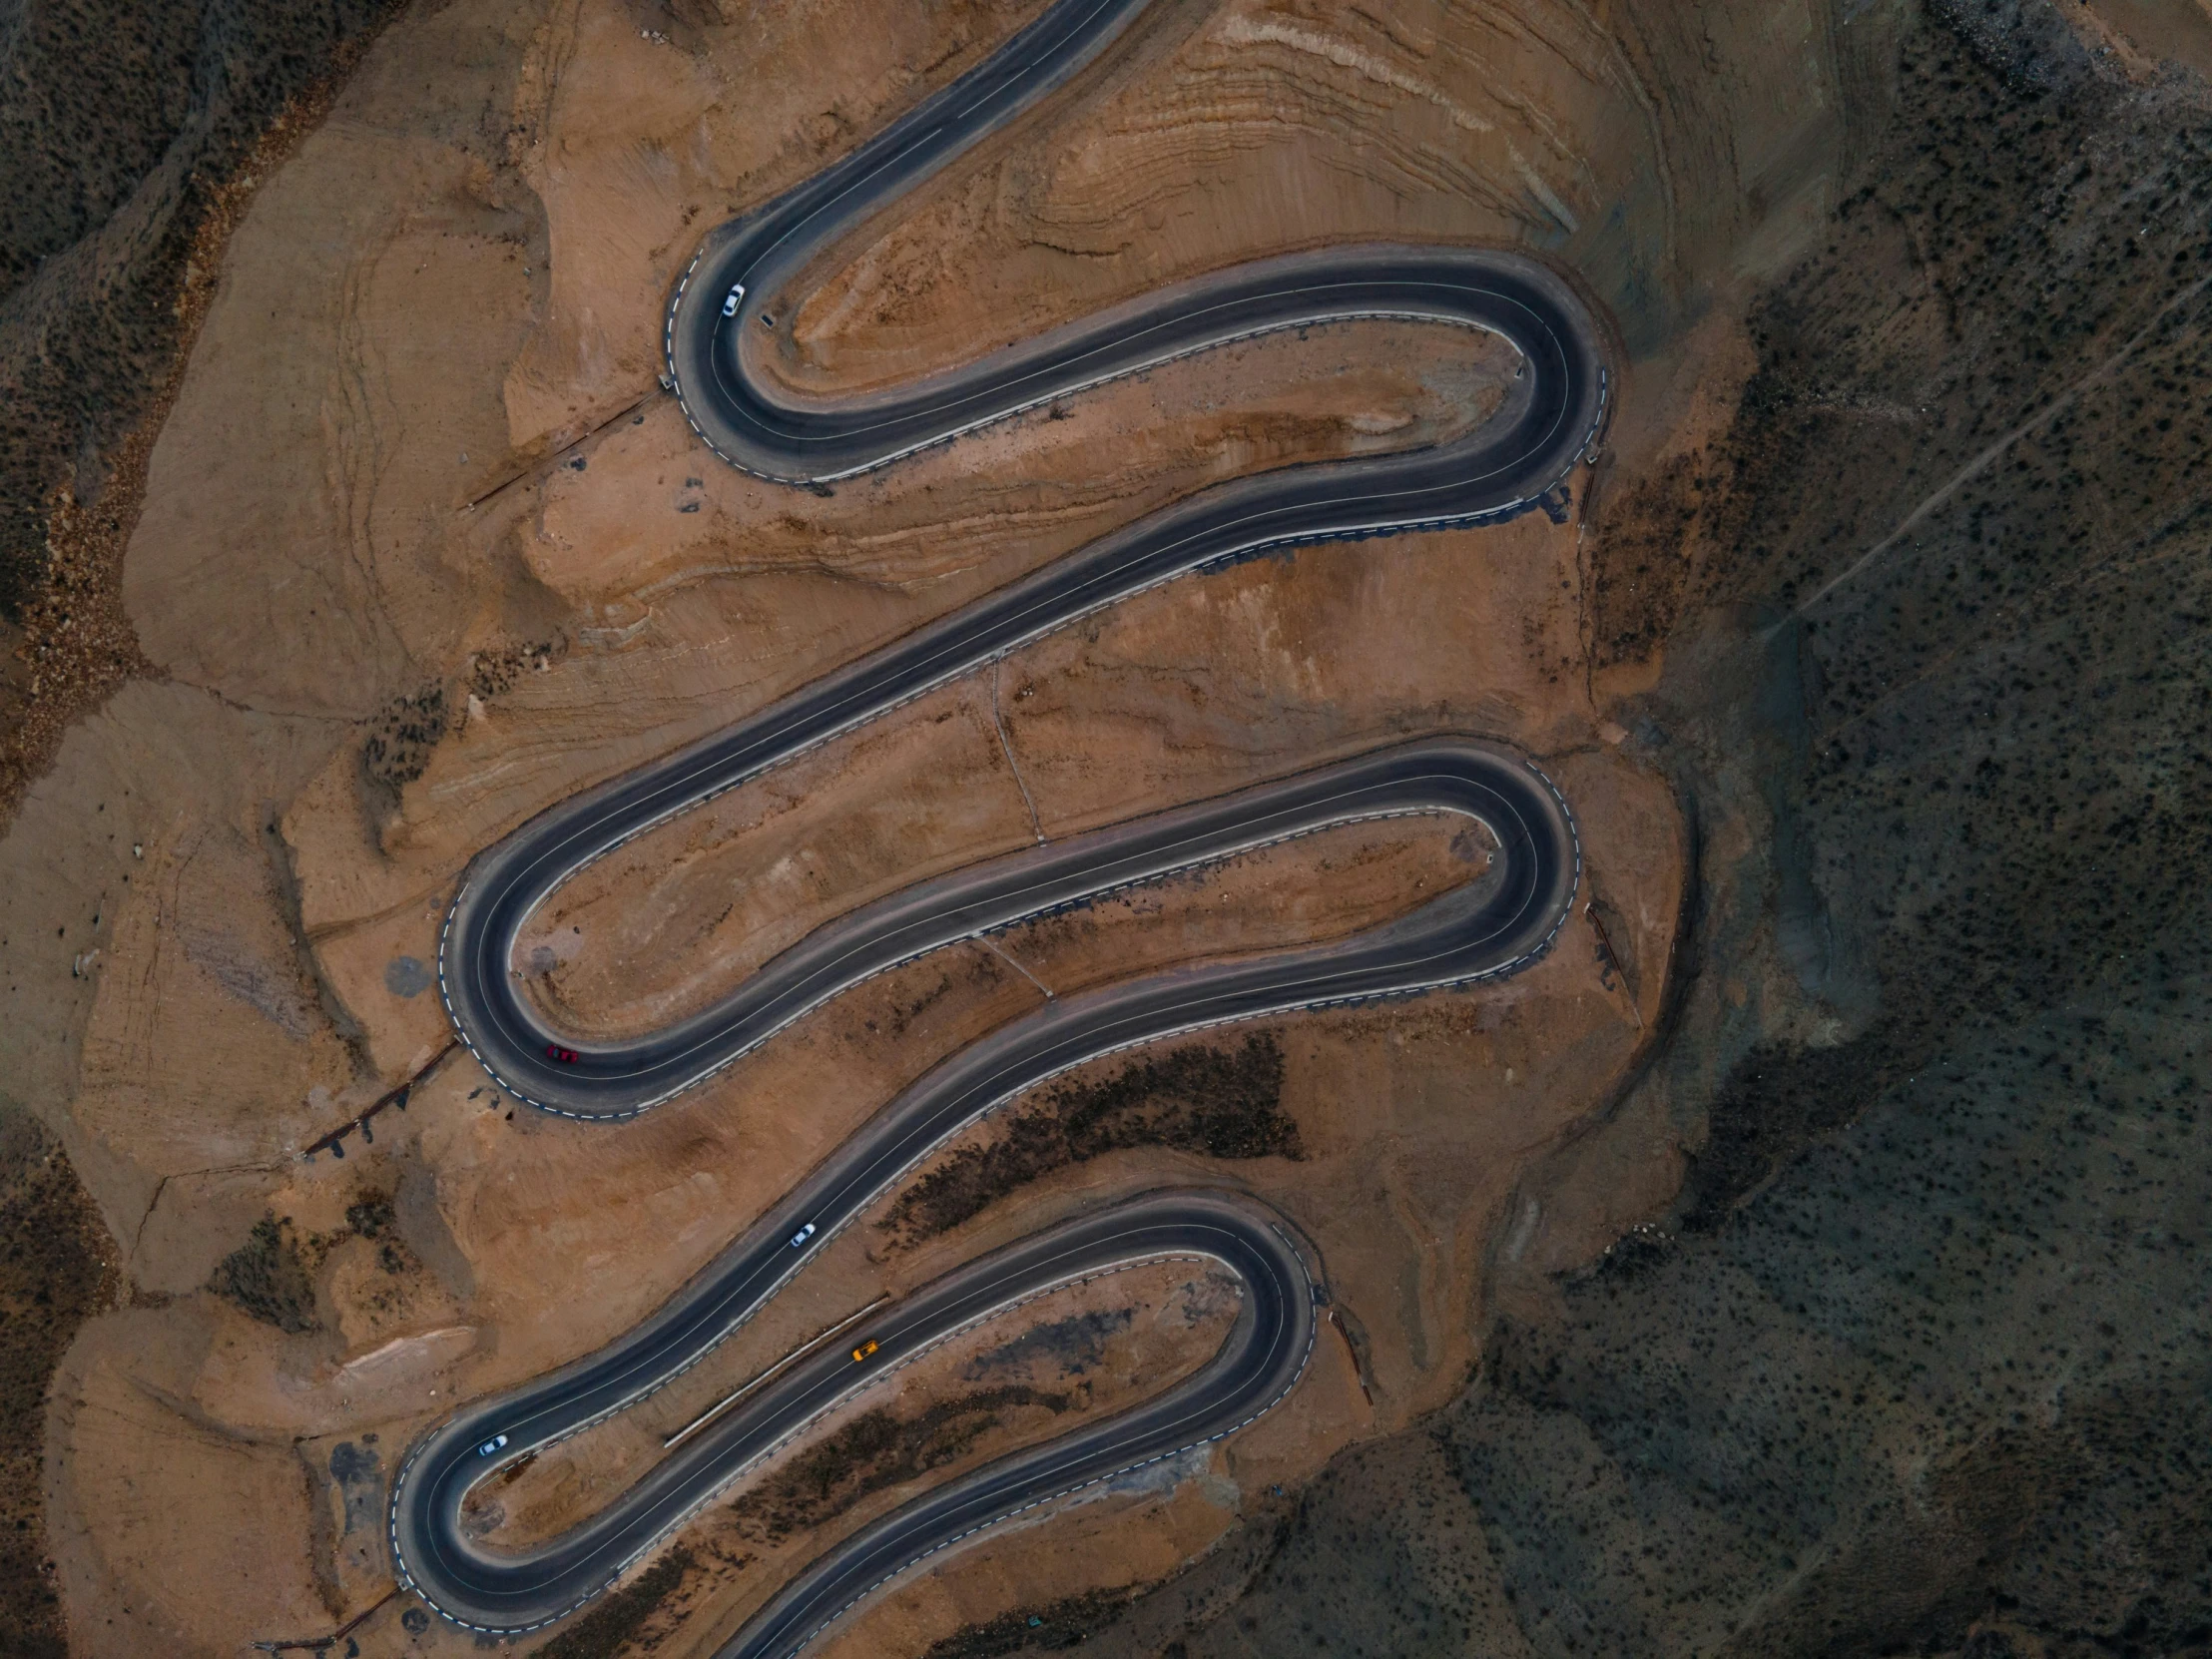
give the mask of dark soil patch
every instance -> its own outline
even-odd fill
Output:
[[[980,1381],[994,1373],[1004,1375],[1045,1357],[1056,1361],[1063,1376],[1079,1376],[1102,1361],[1110,1338],[1133,1324],[1130,1310],[1098,1310],[1076,1315],[1029,1330],[972,1361],[962,1373],[965,1381]]]
[[[224,1259],[212,1275],[208,1287],[256,1319],[292,1335],[316,1329],[315,1294],[288,1220],[267,1215],[253,1229],[245,1243]]]
[[[1039,1407],[1056,1414],[1068,1409],[1071,1396],[1010,1384],[934,1404],[911,1418],[900,1418],[886,1408],[876,1408],[854,1419],[735,1502],[730,1511],[744,1537],[772,1544],[826,1521],[871,1493],[902,1483],[958,1458],[1013,1409]]]
[[[1056,1086],[1040,1103],[1015,1113],[996,1142],[955,1151],[899,1195],[878,1227],[907,1246],[943,1233],[975,1216],[1001,1197],[1055,1170],[1124,1148],[1156,1145],[1222,1159],[1303,1156],[1297,1124],[1280,1109],[1284,1061],[1278,1039],[1260,1031],[1232,1050],[1197,1043],[1131,1064],[1109,1079]]]
[[[112,1265],[118,1254],[67,1160],[28,1114],[0,1104],[0,1659],[67,1659],[66,1631],[48,1559],[41,1483],[47,1387],[53,1372],[83,1322],[114,1304],[121,1280]]]

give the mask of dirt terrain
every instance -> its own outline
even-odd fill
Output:
[[[985,1655],[1069,1640],[1134,1654],[1369,1651],[2070,1651],[2200,1640],[2202,1339],[2200,1085],[2203,747],[2175,722],[2203,687],[2204,200],[2208,26],[2141,6],[1414,5],[1380,14],[1255,0],[1167,0],[1075,87],[827,260],[794,296],[777,363],[806,388],[876,386],[1226,262],[1334,240],[1491,240],[1541,252],[1578,276],[1618,334],[1616,423],[1569,519],[1306,550],[1175,583],[1039,643],[623,849],[550,905],[517,963],[580,1030],[632,1030],[704,1001],[818,921],[930,872],[1430,730],[1478,731],[1529,750],[1573,803],[1588,864],[1574,917],[1546,961],[1484,991],[1305,1017],[1084,1069],[970,1129],[697,1374],[488,1493],[478,1520],[510,1539],[563,1525],[714,1399],[858,1308],[1097,1200],[1173,1181],[1243,1185],[1286,1210],[1322,1253],[1334,1314],[1300,1390],[1224,1446],[970,1543],[846,1621],[823,1652]],[[712,465],[656,382],[661,303],[706,227],[778,190],[981,56],[1033,5],[455,0],[401,10],[238,213],[145,474],[109,603],[134,640],[124,683],[68,731],[0,838],[1,1107],[26,1123],[11,1230],[49,1240],[44,1479],[0,1457],[28,1550],[5,1570],[44,1652],[215,1654],[346,1628],[346,1659],[471,1647],[392,1590],[381,1515],[395,1458],[448,1405],[561,1364],[634,1325],[904,1082],[1053,989],[1360,927],[1479,870],[1488,850],[1427,822],[1333,831],[906,966],[825,1007],[710,1084],[620,1130],[517,1113],[449,1042],[431,971],[443,909],[472,852],[566,794],[662,753],[1191,487],[1265,466],[1431,440],[1489,408],[1505,363],[1480,337],[1369,324],[1251,343],[1042,411],[824,494],[778,490]],[[709,1654],[789,1565],[942,1469],[1196,1364],[1216,1312],[1162,1337],[1181,1285],[1130,1274],[966,1339],[794,1446],[589,1614],[537,1640],[550,1659]],[[1128,1314],[1075,1382],[1040,1334]],[[298,1154],[412,1078],[341,1160]]]

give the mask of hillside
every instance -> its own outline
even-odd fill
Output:
[[[1431,731],[1479,732],[1531,755],[1574,807],[1583,886],[1555,950],[1508,981],[1399,1003],[1305,1013],[1092,1062],[954,1137],[707,1364],[480,1491],[470,1525],[536,1538],[600,1504],[699,1412],[817,1332],[1063,1215],[1165,1184],[1229,1184],[1275,1203],[1324,1262],[1332,1300],[1306,1381],[1249,1429],[953,1549],[854,1612],[816,1651],[967,1659],[1063,1645],[1158,1659],[1290,1652],[2193,1654],[2211,1627],[2204,1070],[2212,632],[2212,21],[2127,0],[1328,4],[1162,0],[1073,85],[856,235],[798,282],[772,353],[802,392],[874,388],[1242,259],[1365,239],[1506,244],[1548,261],[1588,295],[1611,340],[1613,420],[1565,507],[1498,526],[1300,549],[1186,577],[1044,638],[622,846],[534,914],[513,966],[569,1031],[634,1032],[698,1007],[813,926],[931,873]],[[1516,365],[1494,339],[1376,319],[1253,339],[1081,394],[830,489],[790,491],[712,463],[659,379],[662,306],[701,239],[984,58],[1036,0],[506,0],[175,8],[143,17],[29,0],[0,19],[0,151],[23,181],[0,228],[0,356],[19,803],[0,835],[0,1161],[17,1416],[0,1475],[22,1545],[0,1561],[31,1654],[209,1656],[341,1630],[368,1655],[475,1651],[394,1584],[383,1516],[406,1447],[450,1407],[564,1364],[636,1326],[882,1103],[946,1056],[1056,994],[1370,926],[1489,869],[1495,847],[1421,820],[1350,825],[957,945],[852,989],[689,1094],[619,1127],[519,1111],[454,1041],[435,987],[443,916],[475,853],[517,826],[1186,492],[1261,469],[1440,440],[1497,406]],[[520,1645],[555,1659],[705,1659],[795,1565],[932,1478],[1185,1375],[1229,1317],[1222,1288],[1186,1274],[1086,1290],[957,1347],[820,1427],[583,1617]]]

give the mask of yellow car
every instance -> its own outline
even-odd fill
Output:
[[[870,1356],[877,1352],[878,1344],[871,1340],[852,1350],[852,1358],[855,1363],[863,1362]]]

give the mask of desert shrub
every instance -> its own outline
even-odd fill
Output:
[[[930,1645],[923,1659],[995,1659],[1018,1652],[1057,1651],[1084,1643],[1091,1633],[1107,1624],[1130,1600],[1129,1591],[1101,1590],[1064,1598],[1036,1608],[1017,1608],[988,1621],[971,1625]]]
[[[255,1225],[246,1242],[217,1265],[209,1287],[252,1317],[287,1333],[299,1334],[316,1328],[314,1294],[287,1223],[267,1215]]]

